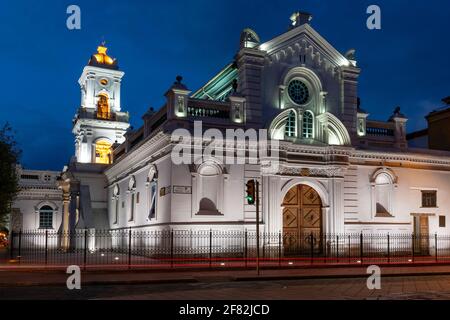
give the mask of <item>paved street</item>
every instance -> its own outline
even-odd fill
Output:
[[[450,299],[450,276],[422,276],[418,277],[382,277],[382,290],[369,291],[366,287],[366,280],[362,278],[336,279],[321,279],[270,281],[252,281],[210,282],[175,284],[116,285],[88,286],[83,286],[81,291],[69,291],[63,286],[0,287],[0,299],[114,299],[137,300],[147,299],[152,300],[164,299],[175,300],[224,300],[228,299],[237,300],[263,300],[342,299],[346,300],[363,299],[395,300],[404,299]]]

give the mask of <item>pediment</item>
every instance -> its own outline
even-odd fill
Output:
[[[285,33],[267,42],[260,45],[260,49],[266,51],[270,63],[280,62],[286,59],[303,54],[309,54],[313,59],[316,64],[324,66],[327,69],[333,69],[344,66],[350,66],[351,62],[308,24],[304,24]]]

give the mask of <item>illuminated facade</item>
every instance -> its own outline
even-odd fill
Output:
[[[201,88],[193,92],[178,78],[165,94],[166,102],[158,111],[150,110],[143,116],[144,124],[136,130],[129,130],[128,115],[120,110],[120,84],[124,73],[119,71],[115,60],[106,55],[106,49],[102,45],[85,68],[79,82],[81,86],[81,106],[74,121],[75,157],[61,175],[60,187],[65,197],[61,230],[137,228],[155,230],[177,229],[182,230],[254,230],[256,220],[256,208],[245,201],[245,184],[250,179],[257,179],[261,185],[261,229],[269,232],[292,231],[327,233],[409,233],[413,232],[450,234],[450,226],[447,222],[450,212],[450,152],[408,147],[406,136],[407,117],[397,107],[386,121],[372,121],[360,104],[358,96],[358,79],[360,72],[353,49],[342,55],[311,27],[309,14],[299,12],[293,15],[288,31],[266,42],[261,42],[255,31],[246,28],[241,35],[240,47],[233,61]],[[278,158],[260,157],[257,164],[228,164],[215,157],[208,157],[191,164],[174,164],[171,157],[172,151],[180,142],[172,140],[171,133],[180,127],[193,131],[195,121],[201,121],[204,129],[268,129],[272,141],[279,141]],[[227,145],[231,141],[221,140],[216,143]],[[272,165],[274,161],[280,162],[276,169]]]

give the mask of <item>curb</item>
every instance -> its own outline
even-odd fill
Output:
[[[82,286],[98,286],[121,285],[170,284],[209,283],[239,282],[280,281],[307,280],[311,280],[346,279],[354,279],[367,278],[368,274],[326,274],[324,275],[302,275],[280,276],[248,276],[234,277],[226,276],[222,277],[218,276],[214,277],[203,277],[164,279],[125,280],[109,281],[94,280],[90,281],[82,282]],[[385,274],[382,276],[391,278],[408,277],[446,276],[450,276],[450,272],[432,272],[426,273],[413,272],[409,273],[391,273]],[[54,287],[65,285],[65,283],[53,282],[46,283],[26,282],[12,284],[0,284],[0,288],[23,287],[37,287],[41,286]]]
[[[98,281],[98,280],[81,282],[81,286],[97,286],[120,285],[133,285],[156,284],[178,284],[197,283],[201,282],[196,279],[183,278],[179,279],[158,279],[136,280]],[[41,282],[40,283],[34,282],[19,282],[21,283],[9,284],[0,283],[0,288],[26,287],[55,287],[66,286],[65,282],[47,282],[49,283]]]
[[[235,278],[235,281],[243,281],[241,282],[250,281],[278,281],[301,280],[305,280],[336,279],[367,278],[370,274],[349,274],[333,275],[327,274],[329,275],[315,275],[293,276],[279,276],[255,277],[241,277]],[[401,277],[414,277],[443,276],[450,276],[450,271],[448,272],[420,273],[394,273],[382,274],[382,277],[396,278]]]
[[[256,267],[216,267],[192,268],[178,267],[160,269],[162,268],[150,268],[135,266],[129,268],[126,266],[108,269],[94,268],[79,266],[83,273],[97,274],[116,273],[125,273],[129,272],[138,273],[161,273],[172,272],[170,273],[184,272],[237,271],[250,271],[255,270]],[[450,266],[450,262],[426,262],[404,263],[368,263],[364,262],[360,264],[332,264],[306,265],[284,266],[280,267],[276,266],[272,266],[262,267],[261,270],[278,270],[282,271],[289,270],[328,269],[346,269],[350,268],[355,269],[365,269],[370,265],[374,264],[380,267],[390,267],[394,268],[399,267],[420,267],[443,266]],[[46,273],[65,273],[67,266],[50,267],[42,266],[27,266],[21,267],[17,265],[15,269],[13,266],[5,267],[0,265],[0,274],[3,272]]]

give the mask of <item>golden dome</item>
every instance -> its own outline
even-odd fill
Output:
[[[99,52],[93,56],[95,57],[98,63],[112,65],[114,62],[114,60],[106,54],[107,48],[102,45],[101,45],[97,48],[97,52]]]
[[[117,63],[116,59],[112,58],[106,54],[108,49],[103,42],[97,49],[97,53],[92,56],[89,62],[89,65],[99,66],[111,68],[117,69]]]

